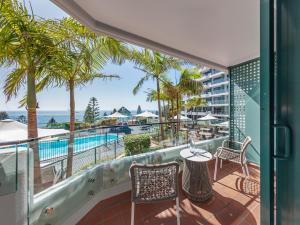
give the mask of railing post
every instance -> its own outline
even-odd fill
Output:
[[[59,178],[63,179],[63,174],[64,176],[63,172],[64,174],[63,166],[65,165],[63,163],[64,159],[62,159],[61,162],[61,177]]]
[[[117,144],[115,140],[114,142],[114,150],[115,160],[117,157]]]
[[[97,148],[95,146],[94,151],[94,163],[97,164]]]
[[[159,143],[160,141],[160,129],[158,129],[158,134],[157,139]]]
[[[102,149],[100,145],[99,150],[99,160],[101,163],[101,157],[102,151],[101,153]]]
[[[105,142],[107,148],[108,136],[107,132],[106,131],[105,138]]]
[[[187,130],[186,133],[186,143],[188,146],[189,142],[189,130]]]

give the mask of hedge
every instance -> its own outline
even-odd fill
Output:
[[[129,134],[131,135],[126,135],[123,140],[124,140],[125,152],[125,156],[132,155],[143,153],[148,151],[150,147],[151,142],[150,139],[150,135],[148,134]]]

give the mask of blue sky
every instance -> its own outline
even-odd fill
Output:
[[[121,66],[110,64],[106,66],[104,72],[112,74],[117,74],[121,76],[121,79],[108,81],[96,80],[91,84],[77,89],[75,93],[76,101],[76,110],[84,110],[89,100],[89,98],[93,96],[97,98],[101,109],[106,110],[110,110],[124,106],[129,109],[136,110],[138,105],[140,104],[143,110],[148,109],[152,109],[156,110],[157,108],[156,102],[151,103],[146,101],[146,91],[150,88],[155,88],[155,85],[153,81],[148,81],[140,92],[135,97],[132,93],[132,89],[143,75],[143,73],[135,69],[133,63],[126,63]],[[37,95],[40,108],[40,110],[68,110],[69,108],[68,92],[63,88],[50,88]],[[35,14],[47,18],[61,18],[67,16],[61,9],[56,6],[49,0],[30,0]],[[6,102],[5,97],[1,91],[0,96],[0,111],[20,110],[24,110],[24,108],[18,109],[19,101],[25,93],[25,87],[20,92],[19,97],[8,102]],[[3,85],[6,73],[8,73],[8,69],[0,69],[0,85]],[[178,72],[171,71],[169,76],[178,76]]]

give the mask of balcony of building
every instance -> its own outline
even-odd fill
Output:
[[[210,103],[212,107],[213,106],[228,106],[229,105],[229,101],[227,100],[214,100]]]
[[[212,71],[208,73],[204,73],[202,77],[198,79],[201,81],[205,81],[216,78],[226,75],[225,74],[223,71]]]
[[[225,163],[217,181],[213,182],[213,187],[214,197],[204,203],[199,203],[193,202],[186,197],[181,189],[180,193],[181,225],[200,225],[198,224],[216,225],[235,224],[256,225],[260,224],[260,181],[259,177],[260,175],[259,168],[255,166],[250,166],[250,177],[245,178],[241,170],[237,165],[229,163]],[[130,224],[131,201],[131,194],[129,191],[100,202],[87,214],[81,219],[78,225],[93,225],[97,224],[110,225],[126,225]],[[174,201],[168,201],[163,203],[147,204],[138,205],[136,209],[136,224],[149,224],[153,225],[172,224],[176,224],[176,210],[174,206]],[[214,162],[212,162],[208,165],[211,176],[214,171]]]

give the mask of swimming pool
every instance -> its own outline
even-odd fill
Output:
[[[40,160],[44,160],[61,156],[66,155],[67,155],[68,149],[68,145],[69,140],[67,139],[62,139],[64,140],[44,141],[40,142],[39,145],[39,150]],[[75,154],[76,153],[90,149],[104,144],[107,142],[111,142],[116,140],[118,139],[118,135],[114,134],[108,134],[106,135],[96,135],[83,137],[79,137],[74,139],[74,146],[73,150]]]
[[[58,140],[40,141],[39,144],[39,153],[40,159],[41,161],[67,155],[68,151],[69,139],[56,139]],[[121,137],[116,134],[109,134],[105,135],[93,135],[82,137],[78,137],[74,139],[73,152],[77,153],[94,148],[98,146],[103,145],[107,142],[107,143],[112,142],[119,139]],[[26,147],[29,145],[25,144],[22,144],[17,146],[21,147]],[[6,148],[10,148],[13,146],[8,146],[10,147],[3,147]]]

